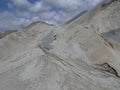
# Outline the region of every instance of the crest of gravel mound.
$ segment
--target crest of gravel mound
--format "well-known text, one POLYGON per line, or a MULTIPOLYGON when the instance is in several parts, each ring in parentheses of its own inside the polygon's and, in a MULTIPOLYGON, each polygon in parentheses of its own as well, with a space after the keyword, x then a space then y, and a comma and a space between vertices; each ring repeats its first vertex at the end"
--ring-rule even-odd
POLYGON ((41 22, 35 22, 31 24, 24 29, 16 32, 13 32, 0 39, 0 90, 120 90, 120 63, 119 59, 120 49, 120 34, 119 30, 120 26, 120 4, 119 0, 106 0, 94 9, 79 16, 71 20, 67 23, 63 25, 59 26, 55 26, 51 25, 41 22))

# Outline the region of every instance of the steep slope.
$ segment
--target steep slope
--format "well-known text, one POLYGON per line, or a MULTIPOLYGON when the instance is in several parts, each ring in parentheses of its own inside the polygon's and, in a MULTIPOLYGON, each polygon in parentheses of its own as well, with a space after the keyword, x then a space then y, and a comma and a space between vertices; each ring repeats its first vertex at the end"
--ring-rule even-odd
POLYGON ((4 37, 3 36, 3 33, 0 32, 0 38, 4 37))
MULTIPOLYGON (((109 3, 107 2, 103 3, 95 9, 81 16, 65 25, 59 26, 55 26, 51 25, 41 22, 34 22, 24 29, 20 31, 14 32, 1 39, 0 40, 0 90, 119 90, 120 86, 120 79, 119 74, 120 70, 118 57, 113 55, 117 51, 114 51, 111 44, 103 38, 108 38, 106 34, 110 30, 105 28, 106 24, 102 30, 106 33, 104 34, 97 31, 94 27, 98 25, 94 20, 99 18, 98 23, 103 23, 101 18, 101 22, 100 22, 101 14, 98 18, 98 13, 102 13, 109 8, 119 7, 119 1, 113 2, 105 8, 101 10, 101 5, 109 3), (94 11, 97 14, 93 14, 94 11)), ((119 37, 119 34, 114 36, 119 37)), ((106 16, 110 16, 105 14, 106 16)))
POLYGON ((2 38, 14 32, 17 32, 19 30, 7 30, 3 32, 0 32, 0 38, 2 38))
POLYGON ((118 72, 120 75, 120 68, 119 70, 120 63, 119 59, 120 53, 119 48, 120 48, 119 36, 120 20, 120 1, 118 0, 107 0, 101 4, 93 10, 80 17, 67 25, 66 26, 67 29, 69 29, 66 33, 66 34, 69 33, 69 37, 74 36, 76 37, 72 39, 77 43, 79 43, 81 47, 87 55, 88 56, 91 63, 96 64, 108 63, 114 67, 118 72), (112 32, 115 33, 117 29, 117 35, 109 35, 111 31, 112 32))

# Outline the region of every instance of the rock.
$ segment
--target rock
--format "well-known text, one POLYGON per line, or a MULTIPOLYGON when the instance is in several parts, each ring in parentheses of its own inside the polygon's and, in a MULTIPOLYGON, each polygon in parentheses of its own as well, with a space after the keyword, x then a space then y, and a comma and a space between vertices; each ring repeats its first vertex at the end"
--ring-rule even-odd
POLYGON ((17 32, 19 30, 7 30, 3 32, 0 32, 0 38, 2 38, 14 32, 17 32))
POLYGON ((0 32, 0 38, 4 37, 3 36, 3 33, 0 32))
POLYGON ((0 90, 119 90, 120 86, 120 63, 119 59, 120 53, 119 30, 120 26, 120 11, 119 13, 120 4, 119 0, 112 1, 110 0, 108 2, 104 2, 94 9, 81 15, 82 16, 73 19, 67 23, 63 25, 57 26, 50 25, 42 22, 35 22, 31 24, 27 27, 22 30, 12 33, 0 39, 0 90), (108 6, 107 3, 111 3, 108 6), (103 7, 104 4, 106 4, 104 8, 103 7))

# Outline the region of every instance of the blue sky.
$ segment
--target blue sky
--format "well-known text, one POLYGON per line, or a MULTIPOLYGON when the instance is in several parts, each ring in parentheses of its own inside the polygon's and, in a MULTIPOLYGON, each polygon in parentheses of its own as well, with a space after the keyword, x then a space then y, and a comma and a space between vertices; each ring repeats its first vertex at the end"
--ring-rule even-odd
POLYGON ((27 25, 34 21, 43 21, 52 24, 59 24, 64 22, 72 18, 79 13, 85 10, 88 10, 92 8, 102 0, 1 0, 0 3, 0 31, 5 30, 14 29, 18 29, 27 25))

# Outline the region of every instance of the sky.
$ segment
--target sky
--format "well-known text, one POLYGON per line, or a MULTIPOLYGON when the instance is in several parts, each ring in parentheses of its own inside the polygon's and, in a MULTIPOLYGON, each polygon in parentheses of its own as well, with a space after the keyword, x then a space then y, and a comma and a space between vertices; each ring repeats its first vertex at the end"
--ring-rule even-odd
POLYGON ((19 29, 35 21, 43 21, 50 24, 60 24, 65 22, 69 20, 75 16, 79 13, 85 10, 88 10, 92 8, 98 4, 101 0, 0 0, 0 31, 6 30, 19 29))

